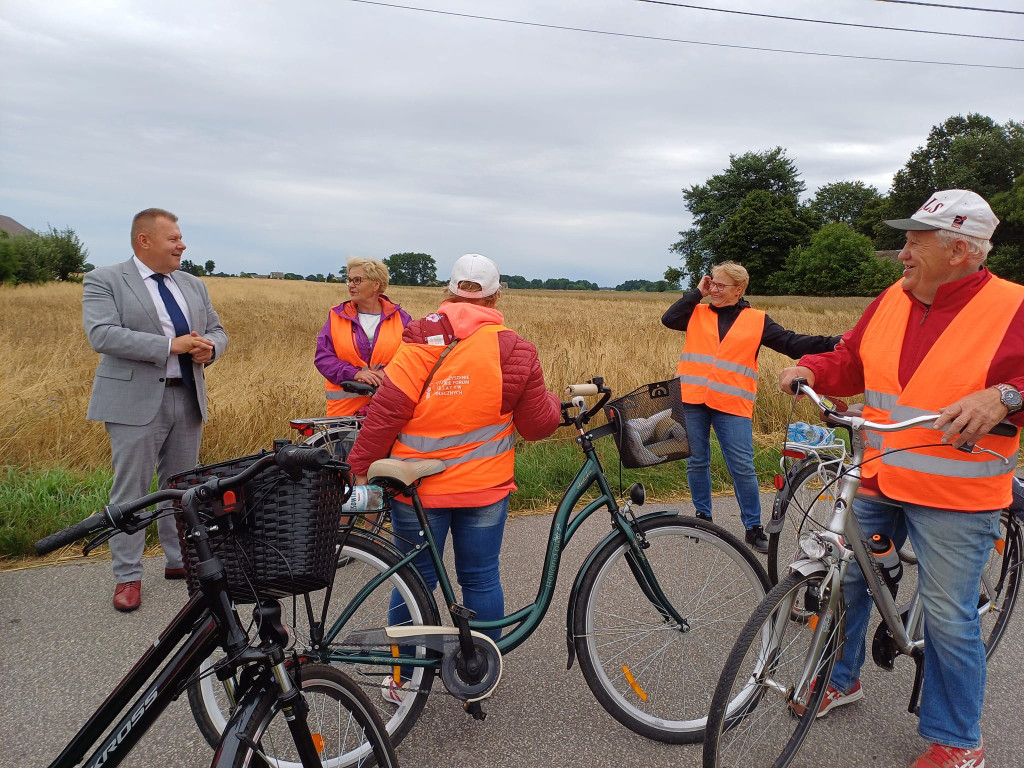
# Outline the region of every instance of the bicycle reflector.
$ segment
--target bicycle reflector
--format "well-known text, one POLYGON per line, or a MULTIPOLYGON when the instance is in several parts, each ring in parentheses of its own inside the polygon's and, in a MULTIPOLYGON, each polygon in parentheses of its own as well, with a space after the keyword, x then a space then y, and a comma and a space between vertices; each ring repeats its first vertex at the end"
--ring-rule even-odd
POLYGON ((774 476, 774 485, 777 490, 780 491, 784 488, 785 484, 785 478, 782 474, 776 473, 774 476))

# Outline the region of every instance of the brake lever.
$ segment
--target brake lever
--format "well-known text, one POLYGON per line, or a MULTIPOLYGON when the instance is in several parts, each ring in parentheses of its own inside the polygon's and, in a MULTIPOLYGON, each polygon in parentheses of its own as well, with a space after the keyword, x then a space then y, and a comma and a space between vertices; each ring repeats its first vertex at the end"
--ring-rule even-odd
POLYGON ((999 459, 1005 464, 1010 464, 1010 459, 996 452, 989 449, 980 447, 974 444, 965 443, 957 448, 957 450, 973 455, 987 454, 999 459))
POLYGON ((83 556, 87 556, 101 545, 105 543, 120 531, 116 529, 110 529, 89 541, 83 546, 82 552, 83 556))

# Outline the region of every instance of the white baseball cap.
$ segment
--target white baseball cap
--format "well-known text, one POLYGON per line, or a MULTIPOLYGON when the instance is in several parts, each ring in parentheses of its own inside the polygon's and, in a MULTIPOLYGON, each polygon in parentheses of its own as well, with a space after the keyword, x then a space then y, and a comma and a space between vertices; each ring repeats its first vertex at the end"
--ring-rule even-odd
POLYGON ((986 201, 974 191, 954 189, 935 192, 925 204, 909 219, 886 220, 885 224, 896 229, 917 231, 942 229, 987 240, 991 238, 999 221, 986 201))
POLYGON ((466 254, 457 259, 453 265, 448 289, 455 295, 466 298, 481 298, 488 297, 496 293, 500 287, 500 274, 497 266, 491 259, 479 254, 466 254), (481 286, 481 290, 477 292, 460 289, 458 284, 464 281, 474 282, 481 286))

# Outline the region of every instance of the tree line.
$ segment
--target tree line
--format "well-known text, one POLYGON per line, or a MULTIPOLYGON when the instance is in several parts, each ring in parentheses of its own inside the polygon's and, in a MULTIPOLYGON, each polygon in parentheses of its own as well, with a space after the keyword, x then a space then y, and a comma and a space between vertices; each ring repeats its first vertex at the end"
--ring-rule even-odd
POLYGON ((51 226, 44 232, 32 232, 12 237, 6 230, 0 229, 0 283, 12 284, 29 283, 38 283, 56 280, 66 280, 93 267, 86 262, 88 253, 73 230, 69 228, 59 230, 51 226))
POLYGON ((876 258, 876 251, 901 249, 905 233, 886 227, 883 220, 907 218, 937 189, 969 188, 987 199, 1000 220, 986 264, 995 274, 1024 283, 1024 124, 1010 120, 1003 126, 983 115, 954 116, 931 129, 925 144, 914 151, 885 195, 861 181, 839 181, 821 186, 809 200, 800 202, 805 189, 796 166, 783 147, 731 156, 728 169, 682 191, 687 209, 693 216, 693 224, 669 250, 680 255, 683 267, 668 267, 664 278, 674 284, 686 280, 693 288, 715 263, 730 260, 743 264, 751 275, 751 294, 848 296, 875 295, 902 275, 902 267, 894 260, 876 258))

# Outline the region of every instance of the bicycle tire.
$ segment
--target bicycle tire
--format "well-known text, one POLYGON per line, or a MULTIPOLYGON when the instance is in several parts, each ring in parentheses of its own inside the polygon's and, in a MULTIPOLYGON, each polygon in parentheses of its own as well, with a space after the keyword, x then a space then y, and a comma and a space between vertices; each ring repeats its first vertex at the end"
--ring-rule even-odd
POLYGON ((831 483, 836 477, 836 471, 813 456, 795 464, 787 475, 787 483, 776 502, 776 506, 785 515, 782 530, 769 534, 767 561, 768 576, 773 586, 781 581, 799 548, 799 537, 805 530, 805 524, 810 518, 819 527, 824 527, 830 517, 838 492, 838 483, 831 483))
MULTIPOLYGON (((340 634, 341 639, 350 631, 387 626, 388 608, 392 588, 397 588, 409 607, 413 624, 435 625, 440 623, 437 605, 410 565, 400 569, 368 596, 340 634)), ((401 705, 396 706, 384 700, 379 693, 381 681, 392 668, 379 665, 358 665, 346 664, 343 669, 373 693, 372 700, 394 744, 398 744, 420 716, 432 685, 435 673, 433 669, 420 667, 414 669, 407 694, 401 705)), ((335 576, 331 604, 339 608, 345 606, 370 579, 394 566, 399 559, 391 550, 357 530, 350 531, 342 550, 335 576)), ((214 657, 203 661, 199 679, 190 684, 187 691, 189 704, 200 731, 212 747, 218 743, 230 717, 230 708, 221 683, 212 675, 214 657)), ((305 609, 300 600, 295 619, 298 651, 311 648, 305 609)), ((424 654, 426 649, 417 649, 417 654, 424 654)), ((315 608, 323 596, 319 593, 315 608)))
POLYGON ((692 743, 702 740, 713 680, 706 677, 720 668, 732 624, 738 629, 761 601, 769 586, 763 567, 740 541, 716 525, 698 519, 675 517, 639 521, 649 545, 644 551, 661 588, 681 615, 690 619, 689 631, 679 631, 678 625, 664 618, 644 594, 630 568, 628 558, 632 551, 623 533, 610 540, 593 559, 582 577, 573 624, 574 643, 584 677, 596 698, 612 717, 638 734, 665 743, 692 743))
POLYGON ((703 768, 761 765, 774 754, 780 755, 771 765, 776 768, 789 766, 807 735, 821 704, 845 631, 845 602, 840 594, 834 619, 826 625, 828 634, 816 663, 812 691, 806 708, 800 716, 790 707, 793 691, 809 654, 813 633, 806 623, 792 618, 798 614, 814 614, 819 622, 826 621, 827 595, 822 595, 822 574, 807 575, 791 573, 775 586, 750 618, 731 649, 715 690, 709 713, 703 756, 703 768))
POLYGON ((343 461, 347 459, 359 430, 348 427, 331 427, 323 431, 315 433, 300 443, 303 447, 311 447, 315 448, 324 447, 328 449, 334 457, 343 461))
POLYGON ((987 658, 991 657, 1001 640, 1019 597, 1022 577, 1022 558, 1024 554, 1024 536, 1014 514, 1005 509, 1000 515, 1001 552, 995 547, 983 571, 979 602, 982 636, 985 642, 987 658))
MULTIPOLYGON (((398 764, 392 744, 380 719, 365 693, 347 676, 335 667, 321 664, 302 665, 302 691, 309 708, 307 718, 310 730, 320 741, 320 755, 325 768, 356 767, 375 765, 381 768, 397 768, 398 764)), ((301 768, 291 734, 284 720, 276 690, 259 689, 251 694, 261 697, 254 707, 241 706, 224 731, 224 744, 238 742, 243 745, 238 749, 218 751, 214 765, 218 768, 251 768, 255 766, 272 766, 276 768, 301 768)))

